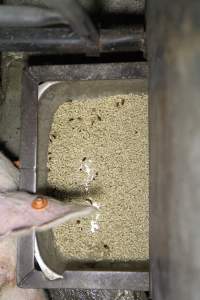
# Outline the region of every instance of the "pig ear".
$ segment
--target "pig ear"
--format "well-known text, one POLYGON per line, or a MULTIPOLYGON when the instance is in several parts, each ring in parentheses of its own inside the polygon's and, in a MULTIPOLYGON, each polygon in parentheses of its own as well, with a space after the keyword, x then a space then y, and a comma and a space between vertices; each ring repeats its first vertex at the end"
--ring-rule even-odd
POLYGON ((91 213, 96 211, 96 208, 91 205, 87 205, 83 204, 82 205, 69 203, 65 204, 52 198, 30 194, 25 192, 15 191, 17 192, 0 193, 0 210, 1 214, 0 223, 0 237, 5 236, 12 233, 18 234, 22 234, 26 233, 32 229, 39 231, 48 229, 58 225, 66 221, 83 217, 91 213))
POLYGON ((10 160, 5 157, 1 151, 0 154, 0 192, 13 191, 17 190, 19 187, 19 171, 10 160))

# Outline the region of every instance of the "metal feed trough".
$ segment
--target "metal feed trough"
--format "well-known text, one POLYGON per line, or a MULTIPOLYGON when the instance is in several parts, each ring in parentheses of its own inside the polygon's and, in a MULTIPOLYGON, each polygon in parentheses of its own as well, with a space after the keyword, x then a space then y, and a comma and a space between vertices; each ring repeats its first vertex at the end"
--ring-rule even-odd
MULTIPOLYGON (((200 183, 200 153, 199 148, 200 134, 199 125, 200 121, 199 80, 200 67, 199 62, 200 53, 199 30, 200 1, 177 0, 171 6, 167 0, 146 1, 145 13, 146 17, 145 32, 136 36, 128 30, 127 34, 120 34, 113 31, 100 31, 99 36, 100 43, 93 45, 82 43, 80 37, 64 28, 60 31, 56 28, 33 29, 12 29, 0 28, 0 51, 17 51, 46 53, 50 51, 54 53, 98 55, 102 53, 112 53, 115 57, 115 61, 120 61, 124 52, 140 51, 145 52, 147 44, 148 62, 150 68, 149 77, 150 173, 150 259, 151 295, 153 300, 178 300, 199 299, 200 266, 199 259, 200 237, 199 231, 200 219, 199 215, 200 183), (119 52, 123 53, 119 60, 119 52)), ((38 104, 38 85, 43 82, 52 81, 65 81, 69 82, 85 80, 89 85, 89 80, 102 81, 111 80, 117 80, 121 83, 131 80, 146 79, 146 71, 138 64, 130 63, 124 64, 119 63, 113 64, 54 66, 46 66, 30 68, 24 72, 22 115, 23 124, 21 149, 22 169, 21 187, 32 192, 36 190, 36 179, 38 183, 38 188, 45 187, 46 173, 39 160, 46 166, 47 153, 41 150, 39 109, 42 102, 38 104)), ((45 277, 35 258, 34 252, 35 242, 35 234, 23 238, 19 241, 17 279, 19 286, 26 288, 68 288, 75 287, 86 288, 120 289, 149 290, 149 275, 147 270, 123 270, 119 268, 119 271, 90 269, 66 270, 63 274, 63 279, 50 280, 45 277)), ((51 263, 58 262, 51 247, 45 250, 52 240, 46 236, 37 235, 40 255, 47 267, 47 253, 51 259, 51 263)), ((45 124, 45 117, 43 123, 48 130, 44 132, 48 140, 49 123, 45 124)), ((44 111, 47 117, 47 110, 52 109, 51 116, 55 110, 46 106, 44 111)), ((8 99, 17 110, 18 106, 12 103, 13 95, 8 99)), ((9 133, 6 143, 11 138, 9 133)), ((133 22, 135 16, 130 15, 133 22)), ((57 107, 58 103, 51 102, 57 107)), ((9 141, 12 144, 14 138, 9 141)), ((14 113, 15 118, 19 117, 14 113)))
MULTIPOLYGON (((65 102, 64 99, 80 99, 82 94, 91 97, 97 97, 101 95, 107 96, 121 93, 142 92, 147 92, 147 67, 146 63, 109 63, 105 64, 91 64, 52 66, 36 66, 25 69, 23 77, 22 96, 22 107, 21 152, 20 156, 21 162, 21 188, 31 192, 42 191, 48 192, 47 177, 47 158, 49 138, 49 134, 54 114, 60 105, 65 102), (46 82, 49 89, 44 93, 48 93, 48 97, 43 97, 41 87, 46 82), (40 84, 40 93, 38 92, 40 84)), ((72 269, 64 269, 65 266, 53 247, 52 238, 52 232, 50 231, 35 235, 35 233, 20 239, 18 246, 18 254, 17 281, 19 286, 25 288, 57 288, 90 289, 121 289, 149 291, 149 277, 148 262, 116 263, 114 270, 111 264, 104 267, 93 266, 85 264, 72 269)))

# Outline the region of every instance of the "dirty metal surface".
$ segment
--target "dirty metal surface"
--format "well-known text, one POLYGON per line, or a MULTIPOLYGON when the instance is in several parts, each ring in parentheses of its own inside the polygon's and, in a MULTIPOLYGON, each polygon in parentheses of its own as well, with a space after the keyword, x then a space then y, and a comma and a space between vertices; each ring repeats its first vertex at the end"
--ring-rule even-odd
POLYGON ((78 290, 80 291, 72 290, 62 289, 54 290, 56 289, 52 290, 51 289, 50 300, 103 300, 148 300, 147 296, 148 297, 144 292, 137 292, 126 290, 78 290))
MULTIPOLYGON (((10 51, 37 52, 41 53, 43 52, 48 53, 83 54, 94 50, 94 46, 82 39, 69 28, 20 28, 8 28, 0 27, 0 51, 10 51)), ((144 51, 145 37, 142 27, 140 26, 134 30, 130 28, 126 29, 113 29, 101 30, 98 44, 95 48, 98 53, 130 52, 139 51, 144 51)))
POLYGON ((200 237, 199 233, 200 221, 199 213, 200 209, 200 131, 199 127, 200 113, 199 97, 200 87, 200 46, 199 39, 200 29, 199 25, 200 7, 200 1, 175 1, 172 7, 167 0, 153 0, 148 2, 147 26, 148 30, 148 49, 150 65, 150 179, 150 246, 152 286, 152 296, 154 300, 175 300, 179 299, 186 300, 190 299, 199 300, 200 264, 199 254, 200 242, 200 237))
POLYGON ((34 66, 29 68, 29 72, 35 81, 39 83, 45 81, 57 81, 80 80, 105 80, 109 78, 109 80, 132 79, 140 79, 147 78, 148 74, 148 68, 147 63, 143 62, 137 63, 112 63, 104 64, 106 63, 94 64, 84 64, 62 65, 49 65, 42 67, 38 66, 34 66))
POLYGON ((20 118, 21 106, 21 83, 24 63, 23 56, 16 53, 11 53, 7 54, 2 54, 2 74, 1 72, 2 79, 2 88, 0 91, 1 100, 0 101, 0 142, 1 150, 4 150, 9 156, 16 160, 19 156, 20 148, 20 132, 21 122, 20 118))
MULTIPOLYGON (((143 14, 144 12, 145 4, 145 0, 101 0, 97 1, 89 0, 80 0, 79 2, 82 4, 85 9, 91 13, 95 13, 98 10, 101 14, 102 12, 109 13, 119 13, 139 14, 143 14)), ((5 1, 7 4, 22 5, 22 4, 31 5, 44 6, 44 1, 40 0, 7 0, 5 1)))

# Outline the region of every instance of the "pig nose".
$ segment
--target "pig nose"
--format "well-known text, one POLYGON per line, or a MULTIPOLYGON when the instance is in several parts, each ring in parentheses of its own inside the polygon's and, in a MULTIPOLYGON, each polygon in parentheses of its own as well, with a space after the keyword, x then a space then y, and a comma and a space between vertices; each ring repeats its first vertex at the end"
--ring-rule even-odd
POLYGON ((48 200, 46 198, 40 197, 35 198, 32 202, 32 208, 37 210, 41 210, 47 207, 48 205, 48 200))

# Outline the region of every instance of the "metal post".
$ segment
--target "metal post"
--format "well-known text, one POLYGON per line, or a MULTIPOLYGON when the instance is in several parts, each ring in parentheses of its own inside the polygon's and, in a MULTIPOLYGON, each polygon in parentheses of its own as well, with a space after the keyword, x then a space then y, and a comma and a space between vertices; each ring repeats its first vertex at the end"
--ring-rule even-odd
POLYGON ((152 283, 153 288, 152 295, 154 300, 199 300, 200 288, 200 235, 199 231, 200 225, 200 44, 199 40, 200 32, 200 1, 176 0, 173 4, 166 0, 150 0, 148 4, 147 22, 148 34, 148 47, 150 66, 150 173, 151 180, 150 185, 150 252, 152 283))

